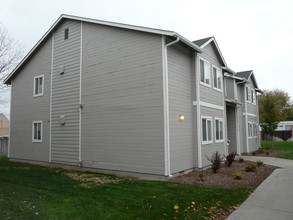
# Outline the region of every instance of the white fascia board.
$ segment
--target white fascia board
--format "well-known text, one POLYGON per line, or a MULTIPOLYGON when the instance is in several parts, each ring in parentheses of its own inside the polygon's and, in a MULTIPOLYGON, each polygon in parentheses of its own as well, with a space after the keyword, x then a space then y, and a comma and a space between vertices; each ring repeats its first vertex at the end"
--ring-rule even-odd
POLYGON ((201 44, 200 48, 203 48, 213 41, 221 58, 222 62, 223 60, 224 66, 227 66, 226 62, 222 54, 216 41, 214 37, 210 37, 212 38, 206 42, 202 45, 201 44))
POLYGON ((187 45, 196 51, 200 53, 204 52, 203 51, 202 49, 195 44, 190 41, 181 35, 175 32, 174 33, 174 37, 179 37, 180 41, 187 45))

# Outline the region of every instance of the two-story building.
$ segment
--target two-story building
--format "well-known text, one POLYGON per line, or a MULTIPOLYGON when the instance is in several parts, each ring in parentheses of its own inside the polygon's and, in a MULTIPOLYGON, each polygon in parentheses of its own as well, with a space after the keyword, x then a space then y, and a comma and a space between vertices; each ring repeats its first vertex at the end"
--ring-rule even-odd
POLYGON ((169 176, 210 165, 206 157, 218 151, 223 154, 233 151, 239 153, 252 151, 259 147, 257 92, 259 91, 252 71, 237 73, 229 69, 217 44, 213 37, 191 42, 176 32, 149 28, 66 15, 62 15, 6 79, 5 83, 11 85, 11 136, 9 150, 9 158, 65 164, 109 170, 164 176, 169 176))

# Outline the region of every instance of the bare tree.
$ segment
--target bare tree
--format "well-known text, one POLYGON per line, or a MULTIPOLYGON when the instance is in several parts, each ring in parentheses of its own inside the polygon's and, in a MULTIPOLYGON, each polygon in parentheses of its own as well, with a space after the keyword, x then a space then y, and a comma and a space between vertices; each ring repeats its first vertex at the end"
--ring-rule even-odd
POLYGON ((9 101, 5 95, 6 94, 9 87, 3 84, 3 81, 16 65, 19 62, 23 55, 23 47, 21 44, 14 40, 12 36, 8 33, 7 29, 4 28, 0 26, 0 105, 4 106, 8 104, 8 100, 9 101))

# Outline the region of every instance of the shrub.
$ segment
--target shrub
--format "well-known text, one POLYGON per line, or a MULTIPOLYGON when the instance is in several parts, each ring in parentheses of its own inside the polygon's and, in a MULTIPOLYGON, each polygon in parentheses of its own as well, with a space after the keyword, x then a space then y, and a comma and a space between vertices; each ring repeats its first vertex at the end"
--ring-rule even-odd
POLYGON ((241 172, 235 171, 237 172, 232 173, 232 176, 235 178, 233 179, 239 180, 243 179, 243 174, 241 172))
POLYGON ((255 163, 257 163, 257 166, 261 166, 263 163, 263 161, 259 160, 255 163))
POLYGON ((255 150, 253 153, 252 151, 252 155, 255 156, 256 154, 255 150))
POLYGON ((226 157, 226 159, 228 167, 230 167, 235 159, 236 153, 237 152, 231 152, 233 153, 229 153, 226 157))
POLYGON ((269 152, 266 152, 266 155, 269 155, 269 152))
POLYGON ((210 159, 208 156, 207 159, 212 163, 212 167, 211 167, 214 173, 216 174, 218 170, 218 168, 219 170, 222 164, 223 160, 223 159, 218 151, 214 153, 213 154, 210 159))
POLYGON ((255 172, 256 170, 256 165, 252 164, 248 164, 247 166, 246 164, 245 171, 248 172, 255 172))
POLYGON ((239 157, 238 161, 241 163, 244 162, 244 158, 243 157, 239 157))
POLYGON ((261 154, 265 153, 263 152, 265 151, 261 148, 259 148, 258 152, 261 154))

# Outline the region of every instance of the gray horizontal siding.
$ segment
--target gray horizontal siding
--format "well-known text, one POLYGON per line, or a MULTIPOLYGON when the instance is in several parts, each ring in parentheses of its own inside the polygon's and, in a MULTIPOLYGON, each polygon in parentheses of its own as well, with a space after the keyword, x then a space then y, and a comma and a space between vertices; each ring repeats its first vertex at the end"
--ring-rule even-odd
POLYGON ((164 175, 164 136, 163 109, 161 36, 110 27, 83 23, 83 46, 82 101, 83 105, 82 114, 82 161, 85 166, 116 170, 164 175))
POLYGON ((52 162, 71 164, 78 164, 79 160, 79 102, 80 94, 79 90, 80 78, 80 58, 81 26, 80 22, 72 21, 65 21, 54 33, 53 77, 52 96, 52 126, 51 157, 52 162), (65 125, 61 126, 59 122, 60 115, 65 115, 66 119, 65 125), (69 39, 64 40, 64 30, 69 27, 69 39), (62 76, 59 72, 60 65, 64 65, 65 69, 65 72, 62 76))
MULTIPOLYGON (((203 167, 209 165, 210 165, 210 163, 207 159, 207 157, 211 157, 211 155, 217 151, 222 155, 225 153, 224 150, 224 142, 216 143, 215 142, 214 118, 223 118, 224 120, 223 111, 221 110, 219 110, 205 107, 201 106, 201 116, 205 116, 212 117, 213 129, 213 143, 209 144, 206 144, 202 145, 202 161, 203 167)), ((225 138, 225 134, 224 132, 224 136, 225 138)), ((202 137, 203 136, 199 137, 202 138, 202 137)))
POLYGON ((17 76, 13 78, 12 82, 11 99, 11 125, 10 142, 11 146, 10 151, 10 157, 15 158, 42 161, 49 161, 49 145, 50 113, 50 82, 51 74, 50 76, 51 62, 51 38, 49 38, 36 52, 25 65, 17 76), (32 121, 43 121, 43 139, 41 143, 32 142, 32 121), (39 75, 44 75, 44 96, 33 97, 34 77, 39 75))
POLYGON ((237 132, 236 125, 236 120, 235 109, 236 108, 227 106, 226 108, 227 120, 227 137, 230 141, 229 148, 228 146, 229 153, 233 152, 237 152, 237 141, 236 130, 237 132))
POLYGON ((235 80, 231 78, 225 78, 226 90, 226 97, 231 100, 237 99, 236 98, 234 90, 234 86, 235 80))
POLYGON ((168 61, 169 83, 169 99, 170 133, 171 170, 171 173, 175 173, 184 170, 193 168, 195 160, 194 156, 193 137, 196 133, 193 129, 192 112, 192 72, 191 55, 189 50, 176 45, 168 48, 168 61), (179 121, 179 115, 184 115, 184 121, 179 121))
POLYGON ((220 69, 222 65, 221 65, 220 61, 217 56, 214 47, 210 44, 203 49, 203 53, 199 55, 201 56, 200 57, 206 60, 210 63, 211 73, 211 87, 203 86, 205 85, 200 85, 200 97, 201 101, 207 102, 210 103, 217 105, 224 106, 223 98, 224 94, 223 92, 224 90, 222 92, 216 91, 218 90, 213 89, 213 84, 212 86, 213 81, 212 70, 212 64, 220 69))

